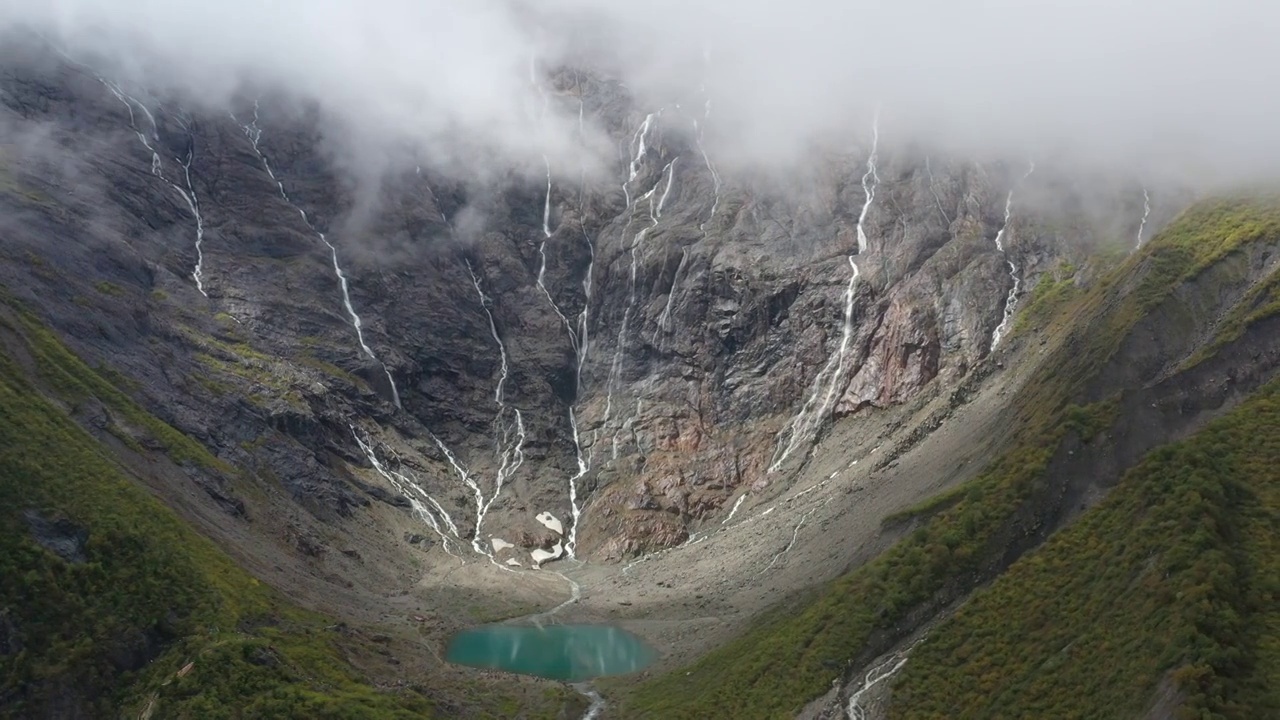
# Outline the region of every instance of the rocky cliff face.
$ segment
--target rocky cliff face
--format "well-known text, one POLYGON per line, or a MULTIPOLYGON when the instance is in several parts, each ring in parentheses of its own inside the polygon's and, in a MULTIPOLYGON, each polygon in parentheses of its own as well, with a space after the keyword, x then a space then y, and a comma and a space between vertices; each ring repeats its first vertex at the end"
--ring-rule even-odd
MULTIPOLYGON (((547 97, 607 129, 618 150, 610 179, 586 182, 581 168, 548 166, 546 181, 455 178, 426 164, 361 179, 325 150, 324 122, 278 92, 240 100, 230 114, 117 82, 33 42, 0 49, 0 125, 9 143, 0 154, 0 282, 74 343, 78 351, 115 371, 157 414, 307 510, 302 527, 354 521, 374 501, 410 515, 441 549, 523 566, 568 555, 616 559, 682 543, 699 523, 727 512, 735 496, 784 482, 832 417, 889 408, 934 387, 952 387, 1009 340, 1008 305, 1023 301, 1044 272, 1103 243, 1130 243, 1143 217, 1141 189, 1129 187, 1112 206, 1086 211, 1050 168, 969 162, 877 141, 878 127, 850 128, 851 146, 780 184, 721 169, 710 137, 716 121, 701 102, 662 108, 637 107, 616 84, 578 70, 541 73, 547 97)), ((233 523, 256 522, 252 486, 203 475, 193 478, 233 523)))

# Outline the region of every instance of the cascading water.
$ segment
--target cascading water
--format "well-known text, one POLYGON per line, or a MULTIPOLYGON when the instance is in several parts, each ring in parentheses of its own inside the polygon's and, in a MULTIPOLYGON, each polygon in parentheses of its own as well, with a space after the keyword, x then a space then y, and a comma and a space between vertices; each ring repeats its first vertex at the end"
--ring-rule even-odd
POLYGON ((284 187, 283 183, 276 175, 267 158, 260 148, 262 129, 258 126, 259 118, 259 103, 255 100, 252 121, 247 124, 241 123, 233 113, 230 118, 239 125, 250 142, 253 149, 269 176, 275 183, 282 199, 297 211, 306 227, 321 240, 330 251, 332 264, 341 290, 343 306, 356 333, 359 349, 373 361, 378 362, 387 377, 396 407, 402 409, 401 400, 394 379, 386 365, 380 361, 364 339, 362 322, 353 305, 350 296, 348 279, 340 265, 336 246, 328 240, 325 234, 321 232, 313 225, 305 211, 291 200, 284 187))
POLYGON ((199 200, 193 185, 191 175, 191 165, 193 160, 194 150, 189 150, 185 161, 181 162, 184 171, 184 175, 188 190, 182 194, 197 222, 195 248, 197 260, 192 275, 198 290, 203 296, 208 297, 203 285, 203 258, 202 245, 204 234, 203 218, 200 211, 199 200))
MULTIPOLYGON (((633 239, 630 250, 630 261, 628 301, 618 335, 617 345, 610 373, 610 387, 614 388, 621 378, 622 362, 626 347, 630 321, 638 300, 637 285, 637 277, 640 254, 645 238, 659 225, 665 203, 669 196, 674 180, 674 169, 680 157, 676 157, 665 166, 656 183, 640 200, 647 200, 649 205, 649 224, 638 232, 633 239), (658 188, 662 185, 662 177, 666 175, 666 184, 663 193, 655 200, 658 188)), ((636 411, 616 426, 612 442, 612 459, 616 460, 618 456, 618 435, 625 429, 631 429, 640 412, 640 400, 637 398, 636 411)))
POLYGON ((128 94, 117 84, 95 75, 99 82, 119 101, 126 106, 129 116, 130 127, 142 145, 151 155, 151 173, 170 187, 182 198, 196 221, 196 234, 195 243, 196 263, 191 276, 202 296, 209 297, 203 286, 203 258, 202 245, 204 234, 203 216, 200 211, 198 198, 195 192, 191 174, 191 165, 194 154, 194 148, 189 149, 185 161, 177 157, 177 161, 183 167, 186 186, 186 190, 164 176, 162 159, 152 140, 159 142, 158 126, 154 116, 145 104, 128 94), (138 125, 134 110, 136 106, 146 117, 150 126, 151 141, 138 125))
POLYGON ((768 564, 756 574, 762 574, 770 569, 785 555, 793 548, 799 536, 799 532, 813 515, 820 509, 830 502, 833 498, 827 498, 826 500, 815 505, 801 515, 796 525, 794 526, 792 535, 787 545, 780 551, 773 556, 768 564))
POLYGON ((506 346, 498 331, 496 322, 490 306, 492 301, 484 292, 471 264, 467 261, 466 266, 488 322, 492 337, 499 348, 500 370, 494 393, 494 401, 498 408, 494 421, 499 463, 492 496, 486 501, 483 493, 477 484, 437 438, 435 443, 446 453, 455 469, 475 495, 477 511, 476 527, 472 541, 473 549, 493 560, 492 551, 483 549, 479 543, 483 520, 489 509, 501 494, 506 482, 523 464, 526 433, 521 410, 506 405, 505 388, 510 372, 506 346), (507 418, 508 414, 513 415, 514 425, 507 418))
MULTIPOLYGON (((806 447, 816 436, 834 406, 848 368, 847 356, 854 332, 853 317, 855 293, 860 273, 853 254, 847 258, 851 269, 850 279, 844 294, 844 311, 841 338, 838 348, 815 378, 809 395, 796 415, 780 437, 768 473, 777 472, 796 449, 806 447)), ((873 141, 862 183, 865 200, 859 215, 856 230, 859 254, 865 252, 869 244, 865 224, 879 180, 877 172, 879 127, 878 113, 873 120, 873 141)))
MULTIPOLYGON (((1016 264, 1009 258, 1003 242, 1011 216, 1015 186, 1007 193, 1003 224, 995 238, 995 244, 998 251, 1004 255, 1010 271, 1010 275, 1013 283, 1006 300, 1002 315, 1002 320, 993 333, 990 349, 994 351, 1006 333, 1015 311, 1021 281, 1016 264)), ((1030 161, 1028 170, 1019 181, 1018 185, 1025 181, 1035 170, 1035 163, 1030 161)))
MULTIPOLYGON (((613 407, 613 399, 620 371, 622 354, 625 344, 626 333, 635 299, 636 266, 638 259, 636 252, 636 244, 633 239, 631 250, 631 264, 629 276, 629 287, 628 304, 625 309, 617 344, 606 383, 606 401, 600 424, 602 428, 611 422, 613 407)), ((633 137, 631 145, 634 149, 628 168, 628 176, 622 185, 626 202, 626 214, 627 222, 623 229, 623 239, 631 227, 636 200, 631 199, 630 186, 639 175, 640 165, 648 150, 647 138, 654 119, 664 111, 660 110, 647 115, 633 137)), ((657 188, 656 184, 638 200, 651 200, 650 214, 651 220, 653 215, 651 198, 657 188)))
POLYGON ((860 704, 863 696, 875 686, 890 679, 905 666, 909 658, 909 653, 925 638, 921 637, 909 647, 892 654, 885 660, 869 669, 865 674, 857 690, 850 694, 846 710, 848 720, 868 720, 867 709, 860 704))
POLYGON ((733 506, 730 512, 722 522, 722 526, 727 525, 735 516, 747 497, 747 493, 743 493, 737 500, 733 506))
POLYGON ((412 512, 440 538, 442 549, 451 556, 458 557, 452 550, 450 537, 445 533, 433 512, 439 512, 456 538, 457 531, 448 515, 432 497, 415 481, 402 473, 390 470, 380 461, 368 436, 362 437, 355 427, 351 426, 352 435, 375 471, 405 497, 409 500, 412 512), (430 502, 435 511, 422 503, 423 498, 430 502))
MULTIPOLYGON (((704 82, 701 88, 704 98, 704 110, 701 122, 696 118, 692 120, 695 144, 711 178, 713 187, 713 202, 707 217, 698 225, 704 242, 708 236, 708 226, 714 219, 719 206, 722 181, 720 175, 712 162, 704 144, 704 138, 706 127, 711 115, 712 101, 704 82)), ((680 279, 689 259, 688 246, 681 246, 681 258, 673 275, 664 309, 658 320, 653 341, 661 348, 660 336, 670 332, 671 326, 671 314, 680 285, 680 279)), ((710 64, 710 51, 704 49, 704 63, 710 64)))
MULTIPOLYGON (((547 263, 546 244, 554 235, 551 225, 552 172, 549 159, 545 154, 543 158, 546 175, 546 187, 544 197, 542 223, 543 238, 539 246, 540 262, 536 284, 565 328, 576 358, 574 404, 581 393, 581 379, 588 352, 588 324, 591 299, 591 277, 594 267, 594 245, 582 230, 591 256, 583 281, 584 303, 576 322, 571 321, 556 302, 545 281, 547 263)), ((581 517, 581 507, 578 496, 578 482, 590 471, 590 462, 583 450, 575 407, 571 404, 568 414, 575 451, 577 470, 568 480, 568 492, 570 507, 570 523, 566 541, 563 546, 564 556, 576 559, 577 532, 581 517)), ((543 100, 542 115, 544 119, 548 110, 549 99, 538 78, 536 57, 530 57, 530 81, 543 100)), ((581 78, 575 74, 575 79, 578 90, 578 127, 580 140, 585 138, 585 105, 581 90, 581 78)), ((586 165, 581 168, 581 193, 585 193, 586 165)))
POLYGON ((1143 197, 1144 201, 1143 208, 1143 213, 1137 235, 1135 250, 1139 249, 1143 243, 1145 228, 1148 221, 1151 209, 1150 196, 1146 187, 1143 187, 1143 197))
POLYGON ((929 188, 934 198, 938 209, 949 227, 952 221, 951 218, 944 208, 943 204, 940 197, 937 192, 934 176, 932 172, 930 156, 926 156, 925 161, 929 182, 929 188))

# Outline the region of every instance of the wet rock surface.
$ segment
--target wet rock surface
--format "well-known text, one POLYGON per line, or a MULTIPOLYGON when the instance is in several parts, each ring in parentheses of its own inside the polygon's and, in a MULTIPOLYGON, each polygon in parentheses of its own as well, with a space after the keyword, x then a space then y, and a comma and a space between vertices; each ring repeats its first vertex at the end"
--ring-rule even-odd
MULTIPOLYGON (((993 162, 977 164, 905 147, 873 148, 871 127, 850 129, 851 144, 797 175, 785 188, 717 168, 714 144, 703 145, 693 121, 715 122, 686 110, 637 107, 614 83, 582 72, 547 72, 548 96, 607 128, 619 151, 609 177, 582 181, 581 168, 549 167, 551 185, 517 177, 477 184, 422 165, 385 173, 373 190, 350 179, 324 147, 324 121, 282 93, 239 99, 230 116, 141 88, 125 88, 30 41, 0 49, 0 124, 9 140, 0 149, 0 282, 88 360, 128 379, 128 390, 151 411, 292 504, 299 516, 256 520, 243 486, 197 473, 173 483, 194 483, 228 523, 264 522, 305 557, 325 555, 325 541, 308 527, 357 522, 376 503, 415 518, 417 545, 489 550, 493 536, 519 543, 518 559, 563 542, 581 557, 618 559, 684 543, 697 524, 725 514, 736 492, 769 488, 802 460, 831 418, 901 406, 931 387, 957 388, 987 359, 1013 281, 1006 260, 1017 263, 1024 298, 1040 274, 1115 234, 1105 222, 1073 235, 1027 199, 1054 189, 1052 172, 993 162), (563 536, 534 519, 548 510, 563 522, 563 536), (1016 209, 1005 228, 1005 203, 1012 190, 1016 209), (1005 256, 992 241, 1003 226, 1005 256)), ((111 426, 101 409, 84 408, 86 425, 111 426)))

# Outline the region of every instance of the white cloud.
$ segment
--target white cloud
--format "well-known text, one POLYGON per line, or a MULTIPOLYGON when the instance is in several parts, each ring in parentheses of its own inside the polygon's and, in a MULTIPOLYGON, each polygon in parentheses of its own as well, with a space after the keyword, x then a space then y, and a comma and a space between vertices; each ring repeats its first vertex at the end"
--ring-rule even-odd
POLYGON ((77 52, 104 51, 149 82, 177 84, 210 103, 224 103, 244 80, 286 88, 316 102, 367 143, 412 144, 435 157, 471 165, 482 156, 536 169, 542 154, 577 165, 576 115, 566 110, 542 125, 528 119, 541 100, 529 79, 529 58, 579 60, 614 71, 650 107, 706 85, 715 105, 711 133, 719 152, 747 163, 787 163, 816 143, 864 138, 872 106, 883 104, 886 138, 946 140, 966 150, 1024 155, 1065 147, 1074 157, 1202 170, 1235 177, 1271 172, 1280 154, 1273 127, 1280 100, 1272 90, 1280 80, 1280 9, 1260 0, 734 0, 651 0, 640 4, 603 0, 545 0, 536 3, 489 0, 222 0, 0 0, 0 25, 25 23, 57 38, 77 52))

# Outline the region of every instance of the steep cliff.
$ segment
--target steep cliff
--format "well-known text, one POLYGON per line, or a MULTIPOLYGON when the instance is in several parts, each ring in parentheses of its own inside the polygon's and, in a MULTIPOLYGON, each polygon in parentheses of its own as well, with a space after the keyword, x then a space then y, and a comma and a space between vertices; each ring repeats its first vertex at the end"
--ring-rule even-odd
MULTIPOLYGON (((312 609, 392 632, 425 657, 451 630, 482 621, 558 612, 627 624, 661 646, 660 675, 739 635, 742 639, 686 670, 623 689, 622 713, 710 715, 839 710, 859 693, 857 680, 879 654, 908 648, 914 633, 1068 523, 1154 446, 1190 433, 1271 377, 1275 357, 1255 310, 1269 307, 1275 236, 1268 217, 1186 215, 1152 247, 1138 250, 1186 204, 1187 195, 1084 174, 1066 162, 963 158, 889 139, 877 116, 786 176, 756 174, 717 155, 711 97, 642 108, 617 81, 584 68, 533 68, 544 102, 605 130, 617 153, 602 174, 556 164, 477 175, 405 155, 355 162, 326 136, 333 120, 279 87, 238 96, 229 113, 163 88, 136 87, 28 37, 0 45, 0 274, 14 387, 39 375, 29 339, 43 326, 95 371, 94 386, 69 400, 41 381, 23 390, 53 400, 140 483, 250 572, 312 609), (825 586, 794 620, 758 624, 762 609, 825 586), (1109 454, 1075 453, 1098 422, 1112 430, 1109 454), (1223 400, 1206 368, 1228 373, 1243 390, 1223 400), (1223 348, 1251 348, 1250 362, 1236 362, 1223 348), (1179 421, 1163 409, 1176 401, 1192 409, 1179 421)), ((472 707, 465 682, 424 703, 440 713, 472 707)), ((398 672, 444 678, 441 662, 427 662, 398 672)), ((59 518, 38 514, 28 547, 59 518)), ((0 607, 0 656, 14 634, 0 607)))
MULTIPOLYGON (((232 463, 261 465, 311 514, 346 516, 373 496, 421 502, 448 544, 490 549, 493 536, 516 542, 513 559, 528 564, 528 550, 557 544, 576 556, 616 559, 680 543, 695 523, 721 513, 739 489, 760 490, 786 476, 834 417, 902 404, 936 381, 954 387, 1011 328, 1005 317, 1045 270, 1121 236, 1054 231, 1054 219, 1028 200, 1055 188, 1025 167, 981 165, 877 145, 877 127, 852 128, 853 148, 804 173, 790 186, 722 174, 701 135, 715 117, 681 108, 636 109, 616 85, 579 71, 547 74, 548 102, 576 105, 612 132, 620 153, 613 182, 583 184, 580 169, 548 167, 546 186, 513 179, 478 186, 423 167, 381 178, 377 194, 347 178, 325 152, 317 118, 281 97, 246 100, 230 116, 209 114, 116 83, 46 49, 9 45, 5 91, 8 172, 30 190, 5 195, 11 210, 5 281, 85 353, 137 380, 144 403, 232 463), (371 460, 414 471, 410 479, 371 471, 371 460), (564 538, 535 520, 544 511, 556 516, 564 538)), ((1138 224, 1141 208, 1118 208, 1095 221, 1138 224)))
POLYGON ((1155 718, 1194 708, 1238 718, 1267 713, 1275 700, 1264 688, 1275 667, 1269 598, 1275 592, 1275 568, 1267 552, 1275 531, 1263 529, 1276 511, 1270 443, 1246 441, 1249 433, 1273 433, 1275 381, 1280 362, 1274 300, 1280 220, 1274 196, 1206 203, 1190 209, 1141 250, 1060 305, 1043 333, 1045 347, 1024 382, 1003 409, 1009 441, 971 481, 890 521, 910 522, 909 533, 881 556, 823 586, 787 615, 773 618, 683 670, 639 685, 626 709, 636 716, 729 717, 800 713, 804 717, 1040 716, 1079 712, 1124 717, 1150 710, 1155 718), (1239 579, 1236 584, 1207 579, 1210 557, 1231 559, 1219 568, 1239 579), (1238 636, 1244 626, 1260 634, 1256 642, 1238 636))

